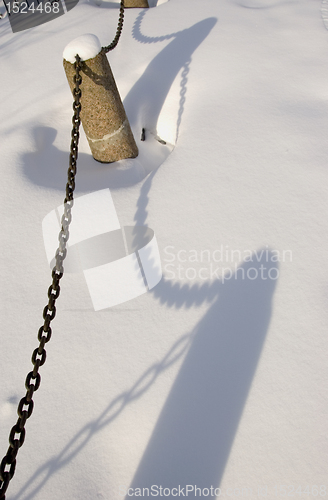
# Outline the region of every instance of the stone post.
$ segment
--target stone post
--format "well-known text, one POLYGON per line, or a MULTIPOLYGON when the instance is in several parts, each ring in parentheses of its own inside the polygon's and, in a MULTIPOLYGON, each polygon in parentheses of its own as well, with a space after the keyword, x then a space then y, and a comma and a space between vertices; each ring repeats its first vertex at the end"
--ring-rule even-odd
POLYGON ((100 42, 95 35, 88 34, 77 38, 68 44, 64 51, 64 67, 70 88, 73 92, 75 71, 74 67, 75 55, 79 55, 82 61, 82 83, 80 87, 82 92, 81 103, 81 121, 94 159, 100 162, 108 163, 127 158, 135 158, 138 154, 138 150, 106 55, 101 49, 100 42))

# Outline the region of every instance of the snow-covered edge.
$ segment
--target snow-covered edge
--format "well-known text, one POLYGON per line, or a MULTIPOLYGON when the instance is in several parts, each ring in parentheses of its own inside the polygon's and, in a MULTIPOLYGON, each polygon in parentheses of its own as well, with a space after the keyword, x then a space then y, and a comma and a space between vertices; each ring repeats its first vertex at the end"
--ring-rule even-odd
POLYGON ((76 38, 67 44, 63 52, 63 58, 67 61, 73 64, 75 61, 75 56, 78 54, 83 61, 96 57, 100 52, 102 48, 99 40, 97 36, 92 34, 85 34, 76 38))

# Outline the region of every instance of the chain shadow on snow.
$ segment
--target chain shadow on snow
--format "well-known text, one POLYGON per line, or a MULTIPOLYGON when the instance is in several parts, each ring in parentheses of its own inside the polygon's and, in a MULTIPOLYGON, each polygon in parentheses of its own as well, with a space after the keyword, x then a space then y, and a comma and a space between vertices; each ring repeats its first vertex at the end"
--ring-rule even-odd
POLYGON ((32 500, 37 493, 43 488, 53 474, 57 473, 81 451, 95 435, 107 426, 124 411, 127 405, 141 397, 156 381, 159 376, 172 365, 185 353, 189 346, 191 341, 191 334, 185 334, 177 341, 174 344, 160 361, 150 366, 139 378, 134 385, 124 392, 112 399, 100 415, 86 424, 78 431, 61 451, 38 468, 32 476, 25 482, 16 495, 12 497, 12 500, 32 500))
MULTIPOLYGON (((59 453, 41 465, 11 500, 30 500, 42 489, 49 479, 80 453, 94 436, 121 414, 128 404, 142 396, 156 381, 157 377, 184 355, 184 360, 170 393, 165 403, 145 452, 130 486, 133 490, 157 484, 172 488, 179 484, 195 484, 199 487, 218 486, 224 470, 261 351, 270 320, 272 299, 276 280, 259 278, 261 267, 271 259, 272 253, 266 249, 257 253, 253 260, 243 263, 225 282, 218 280, 198 286, 181 285, 164 280, 150 292, 155 298, 169 307, 196 306, 206 302, 212 303, 205 315, 191 332, 180 337, 159 363, 152 364, 130 389, 113 398, 100 415, 83 426, 59 453), (251 269, 259 275, 256 279, 248 278, 251 269)), ((273 262, 270 268, 278 270, 278 264, 273 262)))
MULTIPOLYGON (((250 259, 228 276, 225 281, 207 282, 190 286, 163 280, 149 292, 166 307, 189 308, 207 302, 211 303, 207 312, 191 333, 191 343, 177 377, 162 410, 134 477, 126 492, 126 500, 140 496, 141 492, 150 492, 152 485, 163 485, 172 492, 167 498, 173 498, 172 489, 180 485, 195 485, 199 488, 219 487, 258 362, 271 318, 271 306, 279 270, 274 254, 266 248, 255 252, 250 259)), ((146 180, 142 186, 135 216, 136 224, 146 225, 149 195, 155 171, 146 180)), ((195 491, 188 494, 192 498, 197 496, 195 491)))
MULTIPOLYGON (((31 500, 34 494, 42 489, 49 479, 76 456, 96 434, 117 418, 130 402, 142 396, 157 379, 158 375, 185 354, 185 359, 159 418, 130 488, 146 488, 153 484, 163 484, 172 488, 179 484, 193 484, 197 482, 198 487, 218 486, 224 470, 261 351, 271 317, 271 304, 276 280, 259 278, 253 279, 254 272, 258 275, 262 267, 271 262, 271 268, 278 270, 278 265, 272 261, 272 253, 266 249, 257 252, 251 260, 238 268, 235 273, 223 282, 218 280, 191 286, 163 279, 151 292, 154 298, 167 307, 184 308, 196 307, 206 302, 210 304, 208 311, 192 331, 178 340, 160 363, 152 365, 138 380, 131 389, 113 398, 100 415, 81 428, 57 455, 41 465, 15 496, 14 500, 31 500), (250 269, 253 274, 248 278, 250 269)), ((135 220, 137 225, 146 226, 148 217, 147 209, 151 187, 157 171, 153 171, 142 185, 136 209, 135 220)))
POLYGON ((140 13, 135 22, 132 33, 133 37, 139 42, 149 44, 161 42, 172 39, 170 43, 153 59, 137 82, 132 88, 124 100, 124 104, 131 126, 138 129, 146 128, 157 136, 157 123, 166 98, 174 81, 178 74, 182 70, 179 108, 175 134, 177 139, 185 102, 187 89, 187 78, 192 55, 197 48, 206 38, 217 22, 217 18, 212 17, 203 20, 188 28, 178 32, 157 37, 149 37, 141 33, 141 24, 147 10, 140 13))
MULTIPOLYGON (((261 351, 271 316, 271 304, 276 282, 271 279, 253 278, 254 272, 259 275, 261 268, 271 262, 271 268, 278 270, 277 263, 272 263, 272 253, 267 249, 258 251, 250 261, 243 264, 224 283, 219 280, 191 286, 163 279, 150 293, 154 298, 167 307, 184 308, 196 307, 209 302, 209 309, 192 332, 179 338, 161 361, 150 366, 130 389, 112 399, 100 415, 83 426, 58 454, 39 467, 31 477, 21 488, 13 500, 31 500, 36 493, 42 489, 49 479, 80 453, 95 435, 117 418, 130 402, 140 397, 154 384, 161 373, 185 354, 184 361, 158 420, 145 452, 130 486, 134 491, 138 488, 146 488, 154 484, 163 484, 172 488, 179 484, 193 484, 197 482, 198 487, 218 486, 224 470, 261 351), (250 269, 253 274, 248 277, 250 269)), ((136 209, 135 220, 137 225, 146 226, 148 217, 147 209, 151 187, 157 171, 153 171, 142 185, 136 209)))
MULTIPOLYGON (((182 75, 179 108, 176 127, 176 137, 181 123, 187 89, 186 84, 192 54, 209 33, 216 22, 216 18, 208 18, 183 31, 167 36, 174 38, 152 61, 125 98, 124 104, 132 129, 141 133, 142 128, 146 128, 156 134, 156 127, 159 116, 166 97, 175 78, 182 68, 182 75)), ((142 165, 137 160, 126 159, 111 165, 97 162, 90 155, 79 151, 78 162, 78 171, 76 185, 76 193, 82 193, 99 190, 104 188, 117 189, 131 186, 141 181, 148 175, 150 171, 158 168, 163 160, 150 147, 149 154, 154 156, 154 162, 147 161, 147 166, 142 165)), ((39 126, 33 128, 33 136, 36 150, 23 154, 22 159, 22 167, 25 177, 34 184, 62 191, 66 183, 66 174, 68 167, 69 153, 62 151, 54 145, 57 132, 53 127, 39 126)), ((145 37, 140 35, 140 24, 144 14, 144 10, 138 17, 134 31, 134 36, 142 41, 145 37)), ((153 38, 146 37, 148 42, 153 44, 153 38)), ((137 142, 140 138, 134 134, 137 142)))
MULTIPOLYGON (((271 304, 276 281, 269 279, 247 279, 247 273, 252 268, 258 274, 262 266, 270 260, 270 251, 258 252, 254 261, 243 263, 225 284, 218 280, 200 285, 190 286, 163 280, 151 292, 154 298, 169 307, 192 307, 209 301, 210 307, 193 331, 179 339, 159 364, 154 364, 142 375, 131 389, 112 399, 101 414, 80 429, 59 454, 40 466, 14 498, 28 500, 43 487, 50 477, 61 469, 83 449, 94 435, 118 417, 129 402, 142 396, 155 381, 161 372, 185 354, 185 358, 172 389, 166 401, 130 487, 135 488, 149 487, 153 484, 163 484, 171 488, 179 484, 195 484, 199 487, 207 487, 212 484, 218 486, 224 470, 261 351, 271 317, 271 304)), ((135 218, 136 224, 146 225, 149 193, 156 170, 154 170, 142 185, 135 218)), ((55 131, 51 130, 48 139, 52 139, 55 131)), ((278 269, 277 263, 272 263, 272 268, 278 269)), ((157 63, 150 70, 156 69, 157 63)))
MULTIPOLYGON (((276 281, 272 279, 263 279, 259 275, 260 270, 273 255, 269 252, 264 258, 243 264, 228 281, 210 286, 205 294, 207 300, 214 296, 214 301, 205 315, 192 332, 192 342, 155 426, 154 430, 130 486, 126 489, 127 498, 136 498, 144 488, 150 489, 152 485, 162 485, 171 490, 170 499, 174 497, 172 489, 180 485, 195 485, 199 488, 219 487, 258 362, 271 318, 271 307, 276 281), (259 274, 256 279, 248 279, 254 272, 259 274)), ((184 290, 184 301, 188 300, 188 292, 192 293, 189 303, 201 301, 204 291, 201 286, 198 290, 184 290)), ((154 293, 159 299, 169 297, 170 287, 164 282, 154 289, 154 293)), ((277 263, 271 262, 271 269, 276 270, 275 276, 279 276, 277 263)), ((197 496, 194 491, 188 494, 192 499, 197 496)))

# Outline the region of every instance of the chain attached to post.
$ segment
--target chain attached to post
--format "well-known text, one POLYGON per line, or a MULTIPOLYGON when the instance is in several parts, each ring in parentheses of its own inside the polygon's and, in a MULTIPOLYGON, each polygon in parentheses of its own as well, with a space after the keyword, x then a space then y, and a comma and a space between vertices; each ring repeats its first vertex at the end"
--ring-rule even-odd
POLYGON ((16 424, 12 428, 9 437, 9 447, 6 454, 2 460, 0 466, 0 500, 4 500, 10 481, 14 475, 16 466, 16 458, 19 448, 23 445, 25 438, 25 426, 27 419, 32 415, 34 403, 32 398, 35 391, 37 391, 41 382, 41 377, 39 373, 39 368, 46 362, 46 355, 45 344, 50 341, 52 331, 50 325, 56 314, 56 309, 55 304, 60 292, 60 288, 59 283, 64 271, 63 264, 67 252, 66 245, 69 238, 69 225, 71 221, 71 209, 73 205, 73 194, 75 187, 76 164, 78 155, 78 150, 81 106, 81 91, 80 87, 82 80, 80 73, 81 69, 81 62, 80 57, 76 54, 76 61, 74 65, 76 73, 74 78, 75 84, 73 109, 74 111, 72 120, 73 126, 71 135, 72 139, 71 142, 68 175, 68 179, 66 187, 66 196, 64 202, 64 213, 61 220, 62 227, 58 238, 59 242, 59 246, 56 252, 56 264, 52 271, 52 283, 48 290, 48 302, 43 311, 44 324, 39 329, 38 334, 39 346, 33 351, 32 358, 33 370, 26 376, 25 386, 27 390, 26 395, 19 401, 17 412, 19 417, 16 424))
POLYGON ((120 11, 118 23, 117 31, 115 36, 111 44, 105 47, 102 47, 102 50, 106 53, 107 53, 112 50, 116 47, 120 38, 122 32, 124 19, 124 0, 121 0, 120 7, 120 11))

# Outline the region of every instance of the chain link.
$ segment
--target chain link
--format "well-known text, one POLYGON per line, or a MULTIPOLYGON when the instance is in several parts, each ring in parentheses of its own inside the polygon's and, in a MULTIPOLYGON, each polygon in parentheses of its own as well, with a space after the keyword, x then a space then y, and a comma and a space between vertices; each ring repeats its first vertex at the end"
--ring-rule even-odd
POLYGON ((64 213, 61 220, 62 227, 58 237, 59 242, 59 246, 56 253, 56 264, 52 271, 52 283, 48 290, 48 302, 43 311, 44 324, 40 328, 38 332, 39 345, 33 352, 31 360, 33 365, 33 370, 29 372, 26 378, 25 385, 27 391, 25 396, 19 401, 17 412, 19 418, 16 423, 12 428, 9 437, 9 447, 6 454, 2 460, 0 466, 0 500, 5 499, 5 495, 10 481, 14 475, 16 466, 16 458, 19 448, 23 445, 25 438, 25 425, 27 420, 32 414, 34 405, 33 398, 34 392, 38 390, 41 382, 41 377, 39 373, 39 368, 46 362, 46 355, 45 344, 49 342, 51 338, 51 330, 50 323, 54 319, 56 312, 55 302, 60 293, 60 288, 59 283, 64 271, 63 266, 63 262, 67 253, 66 245, 69 238, 69 225, 71 221, 71 209, 73 205, 73 194, 75 187, 76 163, 78 155, 78 150, 81 106, 81 91, 80 87, 82 80, 80 73, 81 69, 81 62, 80 57, 76 54, 76 61, 74 65, 76 73, 74 77, 75 87, 73 93, 74 98, 73 107, 74 111, 72 121, 73 125, 71 137, 70 156, 69 162, 68 177, 66 188, 66 196, 64 202, 64 213))
MULTIPOLYGON (((48 290, 48 302, 43 311, 44 324, 40 328, 38 332, 39 345, 33 352, 31 360, 34 368, 26 377, 25 386, 27 391, 25 396, 19 402, 17 411, 18 417, 16 424, 12 427, 9 437, 9 447, 0 464, 0 500, 5 500, 5 495, 10 482, 14 475, 16 466, 16 458, 19 448, 23 445, 26 433, 25 428, 26 421, 32 414, 34 405, 33 398, 34 392, 38 390, 41 382, 41 377, 38 369, 46 362, 46 355, 45 344, 50 341, 52 333, 50 325, 56 314, 55 304, 60 292, 60 287, 59 283, 64 273, 63 263, 67 252, 67 242, 69 238, 69 226, 72 218, 71 211, 74 202, 73 195, 75 187, 75 181, 78 151, 81 105, 81 91, 80 86, 82 82, 81 71, 82 66, 80 57, 76 55, 74 83, 73 98, 74 96, 71 139, 68 178, 66 186, 66 196, 64 202, 64 213, 61 220, 61 230, 58 237, 59 245, 55 257, 55 266, 52 271, 52 283, 48 290)), ((124 0, 121 0, 118 25, 116 34, 110 45, 102 48, 103 52, 107 53, 116 47, 122 33, 124 17, 124 0)))
POLYGON ((121 35, 123 27, 124 15, 124 0, 121 0, 120 7, 120 11, 118 23, 117 31, 115 36, 111 44, 105 47, 102 47, 102 51, 106 53, 114 49, 117 45, 121 35))

